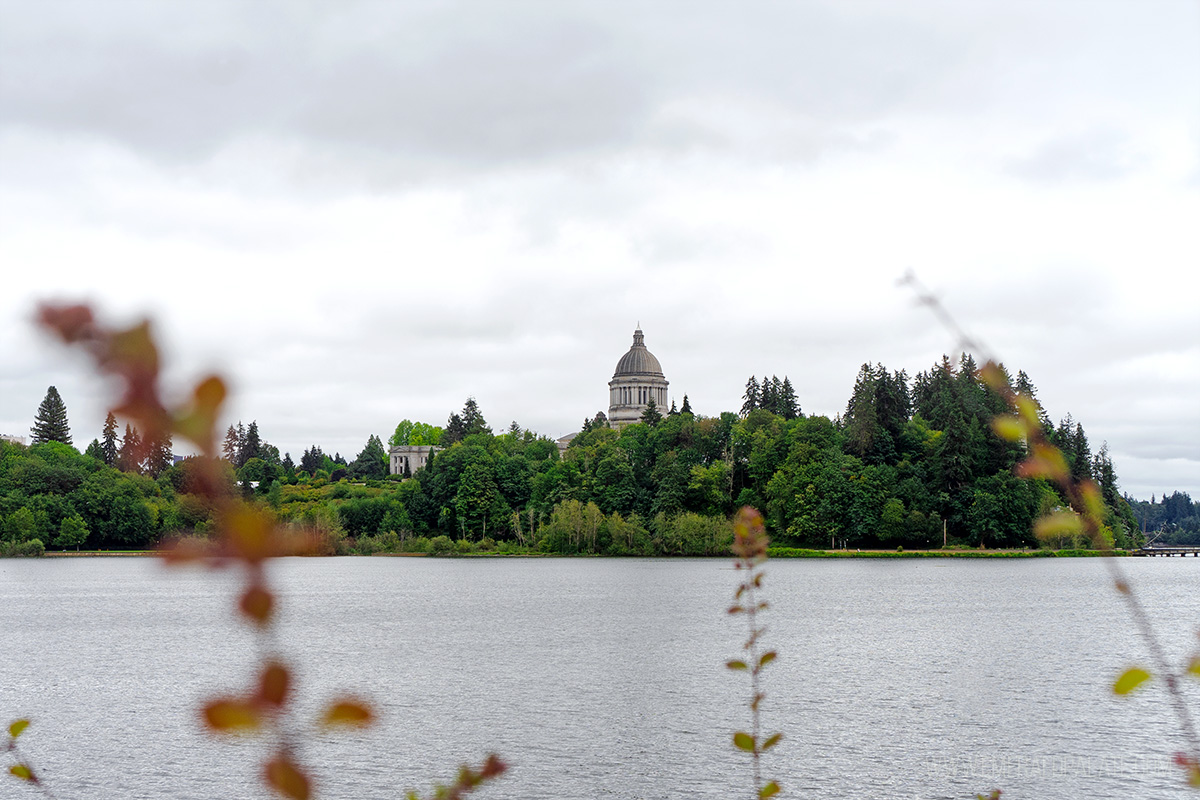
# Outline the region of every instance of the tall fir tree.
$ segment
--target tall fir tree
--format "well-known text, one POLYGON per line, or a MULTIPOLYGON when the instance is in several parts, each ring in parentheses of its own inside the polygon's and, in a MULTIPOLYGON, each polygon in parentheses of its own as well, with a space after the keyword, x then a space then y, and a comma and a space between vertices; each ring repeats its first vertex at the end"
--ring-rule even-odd
POLYGON ((682 406, 679 413, 684 414, 694 414, 687 394, 685 393, 683 400, 682 406))
POLYGON ((246 450, 247 440, 247 429, 239 419, 236 428, 236 456, 233 462, 236 467, 240 468, 248 459, 246 450))
POLYGON ((752 374, 747 381, 743 398, 744 400, 741 410, 741 414, 744 418, 752 411, 760 407, 761 394, 757 378, 752 374))
POLYGON ((142 442, 137 430, 128 424, 119 450, 117 467, 122 471, 127 472, 140 473, 142 469, 144 456, 142 442))
POLYGON ((777 377, 769 379, 764 375, 760 385, 760 394, 759 407, 772 413, 777 413, 777 391, 782 387, 777 377))
POLYGON ((653 428, 661 422, 663 418, 652 395, 651 395, 639 420, 653 428))
POLYGON ((38 444, 53 441, 71 445, 72 441, 67 416, 66 406, 55 386, 50 386, 37 411, 34 424, 31 429, 32 435, 32 444, 38 444))
POLYGON ((469 397, 466 401, 461 415, 464 428, 464 436, 476 434, 485 433, 490 435, 492 432, 482 414, 474 397, 469 397))
POLYGON ((246 430, 242 451, 240 454, 240 461, 243 464, 253 458, 263 458, 263 445, 256 420, 252 420, 246 430))
POLYGON ((305 450, 302 456, 300 464, 300 469, 312 476, 317 470, 322 468, 325 456, 321 448, 315 444, 310 448, 305 450))
POLYGON ((781 416, 788 420, 796 419, 800 414, 800 408, 793 385, 791 383, 789 378, 785 375, 781 387, 779 401, 781 416))
POLYGON ((466 434, 466 427, 462 417, 457 413, 451 413, 442 436, 442 443, 447 446, 462 440, 466 434))
POLYGON ((117 422, 114 414, 110 411, 107 415, 104 425, 102 435, 101 449, 102 459, 106 465, 116 467, 119 451, 117 440, 117 422))
POLYGON ((222 454, 225 459, 231 463, 236 464, 238 456, 238 441, 237 432, 231 424, 226 432, 222 447, 222 454))
POLYGON ((156 478, 172 465, 174 460, 172 438, 169 430, 159 438, 149 438, 144 442, 145 456, 145 471, 151 476, 156 478))
POLYGON ((364 448, 349 466, 349 473, 352 478, 375 479, 383 479, 388 473, 388 457, 379 437, 371 434, 364 448))

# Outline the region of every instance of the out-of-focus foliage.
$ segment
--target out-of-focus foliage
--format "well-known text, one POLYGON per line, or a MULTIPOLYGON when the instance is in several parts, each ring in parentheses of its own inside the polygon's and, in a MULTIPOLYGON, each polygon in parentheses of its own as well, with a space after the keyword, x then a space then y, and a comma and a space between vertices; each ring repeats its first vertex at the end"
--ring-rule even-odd
POLYGON ((764 734, 761 730, 761 705, 766 696, 763 686, 762 671, 778 657, 776 651, 763 649, 762 640, 767 628, 760 623, 760 615, 770 607, 760 594, 764 578, 762 564, 766 561, 769 542, 763 523, 763 517, 757 510, 747 507, 739 512, 733 523, 734 535, 732 550, 736 557, 735 566, 743 576, 728 612, 745 620, 748 636, 742 648, 743 655, 726 663, 728 670, 748 673, 750 680, 750 702, 751 728, 749 732, 739 730, 732 735, 735 748, 751 755, 753 771, 753 796, 762 799, 771 797, 782 791, 775 781, 763 782, 761 774, 761 757, 781 740, 782 733, 764 734))

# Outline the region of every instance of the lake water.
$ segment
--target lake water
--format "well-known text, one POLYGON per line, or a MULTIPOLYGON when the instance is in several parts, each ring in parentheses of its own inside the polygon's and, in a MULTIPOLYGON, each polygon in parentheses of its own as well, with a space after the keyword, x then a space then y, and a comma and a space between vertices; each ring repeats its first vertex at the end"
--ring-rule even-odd
MULTIPOLYGON (((375 700, 381 722, 369 732, 307 736, 302 754, 326 798, 392 798, 452 777, 455 766, 497 751, 511 764, 511 772, 476 795, 482 798, 746 798, 750 764, 729 744, 732 730, 748 726, 748 678, 722 668, 744 640, 743 621, 724 614, 740 575, 720 560, 336 558, 280 560, 271 573, 283 596, 279 646, 298 672, 302 709, 310 718, 335 691, 358 692, 375 700)), ((1181 745, 1160 686, 1115 699, 1107 687, 1123 667, 1146 659, 1100 559, 775 561, 767 564, 768 642, 781 656, 766 672, 765 725, 786 735, 764 763, 764 775, 779 780, 789 798, 967 798, 1000 787, 1009 798, 1139 797, 1190 798, 1169 758, 1181 745)), ((216 739, 199 730, 197 709, 205 698, 245 686, 256 642, 231 612, 236 575, 199 570, 169 571, 150 558, 0 560, 0 722, 27 715, 35 721, 20 741, 62 800, 74 798, 235 798, 268 796, 258 785, 256 741, 216 739)), ((1194 650, 1200 618, 1200 559, 1130 559, 1123 561, 1177 664, 1194 650)), ((1200 683, 1187 689, 1193 711, 1200 712, 1200 683)), ((0 797, 27 796, 6 781, 0 797)))

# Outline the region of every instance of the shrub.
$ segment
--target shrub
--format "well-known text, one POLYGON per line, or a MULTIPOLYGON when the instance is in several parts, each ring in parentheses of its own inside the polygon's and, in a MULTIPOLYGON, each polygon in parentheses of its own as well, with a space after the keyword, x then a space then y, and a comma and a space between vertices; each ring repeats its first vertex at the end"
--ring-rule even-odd
POLYGON ((429 545, 428 553, 432 555, 447 555, 455 552, 456 548, 454 543, 447 535, 440 535, 430 540, 429 545))
POLYGON ((0 543, 0 557, 39 557, 44 555, 45 549, 43 542, 39 539, 34 539, 21 542, 4 542, 0 543))

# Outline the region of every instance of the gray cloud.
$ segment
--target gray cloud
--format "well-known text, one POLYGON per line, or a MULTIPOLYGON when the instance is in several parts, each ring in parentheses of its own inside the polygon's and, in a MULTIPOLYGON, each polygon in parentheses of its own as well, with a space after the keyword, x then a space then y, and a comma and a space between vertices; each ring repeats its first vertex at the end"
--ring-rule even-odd
POLYGON ((1110 181, 1123 178, 1145 163, 1145 157, 1134 152, 1127 136, 1113 130, 1093 130, 1079 135, 1057 138, 1043 143, 1027 155, 1009 159, 1005 165, 1005 172, 1016 177, 1042 183, 1053 183, 1075 181, 1110 181))
POLYGON ((242 5, 210 4, 169 7, 127 26, 107 25, 115 6, 77 5, 73 16, 24 7, 3 39, 0 123, 103 138, 168 161, 204 160, 243 137, 255 135, 303 140, 351 162, 420 161, 419 171, 443 165, 480 166, 578 156, 634 145, 667 151, 725 144, 757 144, 758 134, 731 135, 719 121, 723 104, 758 104, 766 117, 752 124, 770 127, 772 114, 794 117, 802 136, 789 135, 794 149, 810 157, 828 142, 836 147, 854 139, 830 125, 867 120, 922 95, 961 59, 969 46, 912 19, 867 20, 820 6, 751 5, 736 15, 723 6, 666 7, 625 14, 578 5, 506 4, 347 5, 336 15, 319 6, 293 3, 242 5), (709 108, 716 120, 657 113, 678 98, 709 108))

